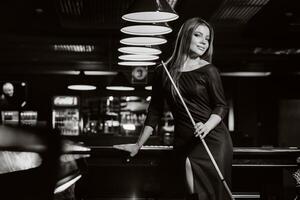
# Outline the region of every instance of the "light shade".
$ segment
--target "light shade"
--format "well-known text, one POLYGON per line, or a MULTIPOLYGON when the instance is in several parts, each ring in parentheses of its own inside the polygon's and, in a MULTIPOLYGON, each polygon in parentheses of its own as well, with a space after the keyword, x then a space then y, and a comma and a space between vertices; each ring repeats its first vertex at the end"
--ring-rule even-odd
POLYGON ((158 49, 146 47, 122 47, 118 49, 119 52, 131 54, 140 54, 138 55, 142 54, 151 55, 156 55, 161 54, 161 51, 158 49))
POLYGON ((107 86, 106 87, 107 90, 122 91, 131 91, 136 89, 130 84, 128 79, 126 75, 125 77, 125 74, 121 72, 119 72, 117 76, 114 77, 109 85, 107 86))
POLYGON ((41 71, 34 71, 31 73, 38 74, 50 74, 65 75, 79 75, 80 73, 80 71, 78 70, 45 70, 41 71))
POLYGON ((128 38, 125 38, 121 40, 120 41, 121 44, 129 45, 142 46, 157 45, 164 44, 168 41, 166 39, 159 37, 132 37, 128 38))
POLYGON ((128 26, 121 28, 121 32, 125 33, 126 34, 144 36, 154 36, 167 34, 173 31, 172 30, 170 27, 163 25, 132 25, 128 26))
POLYGON ((116 71, 84 71, 84 75, 97 75, 104 76, 117 75, 118 72, 116 71))
POLYGON ((147 61, 143 62, 142 61, 138 62, 134 62, 124 61, 122 62, 118 62, 118 65, 125 66, 152 66, 156 64, 155 62, 145 62, 147 61))
POLYGON ((130 55, 123 55, 119 56, 119 59, 127 61, 149 61, 156 60, 160 57, 159 56, 151 55, 134 54, 130 55))
POLYGON ((241 71, 239 72, 221 72, 220 75, 223 76, 239 77, 265 77, 271 75, 271 72, 251 72, 241 71))
POLYGON ((90 85, 70 85, 69 84, 68 89, 75 90, 95 90, 96 88, 96 86, 90 85))
POLYGON ((106 86, 107 91, 108 90, 121 91, 132 91, 136 89, 134 87, 124 86, 106 86))
POLYGON ((145 90, 152 90, 152 86, 145 86, 145 90))
POLYGON ((136 0, 130 8, 127 14, 123 15, 122 18, 123 19, 127 21, 135 22, 148 23, 163 22, 167 22, 175 20, 179 17, 177 14, 169 4, 166 0, 136 0))

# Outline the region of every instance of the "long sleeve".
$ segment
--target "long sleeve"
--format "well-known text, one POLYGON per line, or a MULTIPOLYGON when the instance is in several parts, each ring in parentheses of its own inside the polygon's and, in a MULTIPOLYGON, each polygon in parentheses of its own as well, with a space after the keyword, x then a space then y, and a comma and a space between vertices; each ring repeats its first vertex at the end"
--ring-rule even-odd
POLYGON ((224 95, 224 92, 220 75, 216 67, 212 66, 214 67, 210 67, 207 73, 208 83, 208 91, 210 96, 211 104, 213 108, 212 114, 216 114, 220 116, 223 119, 226 115, 228 111, 228 107, 226 101, 226 99, 224 95))
POLYGON ((152 89, 151 100, 148 108, 147 115, 144 125, 146 125, 151 126, 154 130, 162 116, 164 105, 164 99, 162 89, 162 71, 158 68, 162 68, 161 67, 157 67, 154 72, 154 76, 152 82, 152 89))

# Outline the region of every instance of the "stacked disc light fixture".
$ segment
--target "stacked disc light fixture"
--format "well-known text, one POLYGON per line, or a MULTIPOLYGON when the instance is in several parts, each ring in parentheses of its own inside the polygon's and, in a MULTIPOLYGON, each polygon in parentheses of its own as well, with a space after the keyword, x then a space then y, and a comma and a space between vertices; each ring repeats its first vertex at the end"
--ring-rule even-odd
POLYGON ((67 86, 68 89, 71 90, 86 91, 92 90, 96 90, 97 88, 96 86, 88 84, 83 83, 82 80, 85 80, 85 75, 83 71, 80 71, 79 75, 78 75, 76 83, 77 82, 81 83, 79 84, 72 84, 67 86))
POLYGON ((172 30, 167 23, 177 19, 178 15, 166 0, 136 0, 129 9, 129 12, 123 15, 122 19, 126 21, 126 26, 121 28, 121 32, 127 36, 119 41, 123 45, 118 50, 121 54, 119 57, 118 65, 123 66, 145 66, 143 67, 153 66, 157 64, 159 56, 162 53, 158 46, 167 43, 167 41, 164 36, 165 35, 172 32, 172 30))

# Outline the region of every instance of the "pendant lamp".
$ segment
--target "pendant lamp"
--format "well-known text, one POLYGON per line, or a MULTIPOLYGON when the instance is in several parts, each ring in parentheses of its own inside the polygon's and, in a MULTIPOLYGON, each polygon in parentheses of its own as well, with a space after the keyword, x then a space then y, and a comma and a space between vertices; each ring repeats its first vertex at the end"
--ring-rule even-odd
POLYGON ((132 86, 129 82, 129 81, 126 77, 122 72, 120 72, 112 79, 111 83, 107 86, 106 85, 106 90, 121 91, 132 91, 136 89, 133 87, 132 86))
POLYGON ((66 87, 71 90, 87 91, 91 90, 95 90, 98 88, 95 86, 90 84, 86 84, 86 78, 83 71, 80 71, 80 72, 76 79, 75 80, 76 83, 75 84, 71 84, 66 87))
POLYGON ((84 71, 84 75, 91 75, 106 76, 111 76, 116 75, 119 73, 116 71, 84 71))
POLYGON ((135 0, 135 1, 129 9, 129 10, 126 14, 122 16, 122 20, 123 19, 131 22, 146 23, 169 22, 170 21, 176 20, 179 16, 177 14, 174 10, 166 0, 135 0))
POLYGON ((121 32, 126 34, 140 36, 155 36, 167 34, 172 32, 172 29, 165 23, 163 24, 158 24, 140 25, 131 25, 121 28, 121 32))
POLYGON ((121 44, 129 45, 140 46, 144 46, 157 45, 164 44, 168 41, 165 38, 161 37, 128 37, 130 38, 125 38, 121 40, 120 41, 121 44))
POLYGON ((160 57, 153 55, 143 55, 133 54, 131 55, 123 55, 119 56, 120 61, 121 60, 130 61, 149 61, 156 60, 160 57))
POLYGON ((156 64, 155 62, 143 61, 135 62, 125 61, 121 61, 123 62, 118 62, 118 65, 127 66, 152 66, 156 64))
POLYGON ((132 91, 136 89, 134 87, 124 86, 106 86, 107 91, 108 90, 119 91, 132 91))
POLYGON ((133 47, 122 47, 117 50, 122 53, 134 54, 153 55, 157 55, 161 54, 161 51, 159 49, 146 47, 137 47, 131 46, 133 47))
POLYGON ((81 85, 68 85, 68 89, 73 90, 81 90, 85 91, 90 90, 95 90, 96 88, 96 86, 90 85, 85 85, 79 84, 81 85))

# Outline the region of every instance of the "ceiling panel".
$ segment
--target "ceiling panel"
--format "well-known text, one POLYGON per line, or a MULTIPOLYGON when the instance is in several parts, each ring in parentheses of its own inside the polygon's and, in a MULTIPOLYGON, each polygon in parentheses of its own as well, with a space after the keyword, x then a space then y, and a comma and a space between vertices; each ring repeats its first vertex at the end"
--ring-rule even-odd
MULTIPOLYGON (((121 19, 121 15, 126 12, 134 0, 30 0, 23 1, 14 0, 3 0, 0 4, 0 21, 1 25, 0 36, 0 72, 8 72, 13 68, 22 71, 52 70, 95 69, 111 69, 123 71, 127 69, 117 66, 119 53, 117 49, 122 45, 118 41, 126 36, 119 32, 124 23, 121 19), (60 46, 69 45, 74 49, 76 45, 92 46, 93 50, 89 52, 68 51, 63 49, 55 50, 54 45, 60 46)), ((186 19, 193 17, 201 17, 211 22, 215 29, 215 48, 214 61, 219 68, 225 71, 229 69, 255 65, 260 66, 275 66, 282 62, 286 62, 290 66, 300 66, 299 54, 290 55, 271 53, 283 49, 297 49, 300 45, 299 37, 300 33, 299 0, 180 0, 176 1, 170 0, 179 15, 179 19, 169 24, 175 30, 166 36, 168 43, 160 47, 163 52, 162 58, 166 59, 171 52, 175 39, 177 30, 186 19), (269 54, 258 54, 254 52, 258 48, 268 49, 269 54)))

